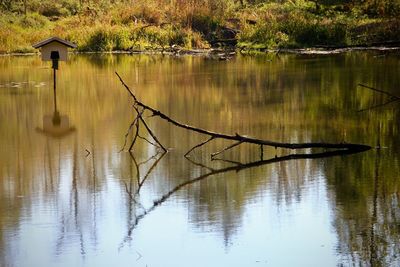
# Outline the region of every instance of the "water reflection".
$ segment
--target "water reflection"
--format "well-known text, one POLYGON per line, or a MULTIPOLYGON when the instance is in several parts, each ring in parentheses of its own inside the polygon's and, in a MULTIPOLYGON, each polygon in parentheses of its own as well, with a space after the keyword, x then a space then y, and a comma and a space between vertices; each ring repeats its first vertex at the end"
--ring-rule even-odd
POLYGON ((54 99, 53 97, 54 110, 52 114, 48 114, 43 116, 43 128, 36 127, 37 131, 45 135, 53 137, 62 137, 67 135, 75 131, 75 127, 71 126, 70 127, 69 118, 67 115, 61 115, 59 111, 58 112, 57 97, 56 80, 54 80, 54 99))
MULTIPOLYGON (((39 57, 0 57, 0 84, 23 83, 19 88, 0 87, 0 120, 0 144, 0 265, 9 266, 143 266, 252 266, 264 264, 275 266, 398 265, 400 223, 399 202, 399 109, 395 104, 359 113, 357 110, 384 102, 371 91, 356 88, 359 82, 395 93, 400 80, 398 54, 375 59, 373 53, 352 53, 332 56, 295 56, 283 55, 271 62, 262 57, 233 59, 229 62, 213 61, 195 57, 174 58, 151 56, 74 56, 59 74, 57 96, 60 106, 55 109, 48 68, 43 70, 39 57), (114 75, 115 70, 119 71, 143 101, 161 110, 177 120, 211 130, 232 133, 238 132, 265 139, 296 142, 319 141, 364 143, 384 147, 365 153, 325 158, 295 155, 285 150, 266 149, 261 162, 259 147, 237 146, 223 155, 231 162, 210 159, 208 155, 229 145, 222 141, 215 142, 194 153, 189 162, 182 155, 203 138, 172 127, 160 121, 149 118, 149 124, 164 145, 174 148, 169 154, 159 154, 155 148, 142 141, 135 144, 134 154, 118 152, 122 147, 126 130, 135 115, 131 113, 131 101, 114 75), (64 115, 78 130, 59 138, 49 138, 36 131, 36 127, 51 128, 58 108, 61 122, 64 115), (29 93, 10 94, 9 90, 29 93)), ((303 151, 299 153, 321 153, 325 151, 303 151)), ((142 131, 141 136, 151 138, 142 131)))
POLYGON ((374 158, 372 162, 363 162, 359 178, 346 175, 342 176, 350 178, 343 181, 337 181, 335 185, 335 192, 336 196, 334 202, 339 202, 340 209, 336 209, 336 214, 334 224, 339 237, 338 250, 348 262, 354 262, 356 265, 379 266, 383 265, 394 266, 398 265, 399 261, 398 257, 400 248, 395 240, 399 239, 399 222, 400 218, 399 207, 399 183, 387 177, 386 167, 398 169, 398 165, 389 167, 385 162, 388 161, 386 153, 378 150, 373 154, 374 158), (364 171, 366 167, 369 171, 364 171))
MULTIPOLYGON (((157 158, 157 154, 144 162, 138 164, 133 154, 129 153, 136 167, 137 183, 136 193, 132 194, 133 190, 132 188, 133 184, 131 179, 129 187, 125 182, 126 191, 132 202, 139 206, 143 210, 141 214, 135 216, 134 223, 130 226, 126 240, 129 240, 133 230, 142 218, 166 201, 174 194, 185 187, 201 181, 210 177, 234 171, 238 172, 250 168, 292 160, 303 159, 313 159, 347 155, 356 153, 360 153, 363 151, 351 150, 337 150, 333 151, 316 153, 294 154, 278 157, 276 156, 270 159, 265 160, 263 159, 256 161, 247 163, 235 162, 230 160, 218 159, 212 159, 235 164, 234 165, 226 168, 215 169, 194 161, 186 157, 187 160, 191 163, 211 171, 207 173, 191 179, 177 185, 158 199, 153 200, 153 205, 147 209, 137 200, 135 196, 139 195, 140 190, 146 180, 151 172, 155 168, 166 152, 163 152, 159 158, 157 158), (154 158, 156 159, 147 171, 142 180, 140 177, 140 173, 139 169, 142 164, 154 158)), ((230 234, 224 233, 225 242, 227 243, 230 234)))

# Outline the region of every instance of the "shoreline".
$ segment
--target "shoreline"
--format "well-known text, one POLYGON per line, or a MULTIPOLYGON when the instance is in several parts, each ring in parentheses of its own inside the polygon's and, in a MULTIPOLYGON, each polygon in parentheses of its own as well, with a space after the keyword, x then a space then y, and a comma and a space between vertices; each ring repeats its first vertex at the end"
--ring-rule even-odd
MULTIPOLYGON (((165 49, 143 50, 121 51, 111 51, 107 52, 101 51, 71 51, 70 53, 75 55, 84 54, 109 54, 114 55, 118 54, 137 55, 158 55, 181 56, 195 56, 222 57, 224 56, 231 57, 237 54, 246 55, 259 55, 272 53, 281 54, 316 55, 322 55, 339 54, 358 51, 400 51, 400 46, 393 47, 381 46, 348 46, 350 47, 326 48, 317 47, 301 48, 297 48, 293 49, 289 48, 273 49, 254 49, 242 50, 238 48, 231 48, 223 49, 219 48, 203 49, 165 49)), ((14 53, 0 53, 0 57, 15 56, 31 56, 38 55, 41 53, 40 52, 14 53)))

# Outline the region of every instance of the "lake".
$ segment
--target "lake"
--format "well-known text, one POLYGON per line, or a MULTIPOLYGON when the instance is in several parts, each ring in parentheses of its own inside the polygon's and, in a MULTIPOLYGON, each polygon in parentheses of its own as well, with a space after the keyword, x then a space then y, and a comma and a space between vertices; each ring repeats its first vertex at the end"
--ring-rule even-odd
MULTIPOLYGON (((0 266, 280 266, 400 266, 400 242, 400 101, 357 84, 362 84, 400 96, 400 54, 395 51, 361 51, 332 55, 312 55, 274 54, 255 56, 238 56, 228 61, 221 61, 198 56, 127 55, 73 54, 67 63, 62 62, 57 73, 56 99, 54 94, 51 64, 42 62, 39 56, 0 56, 0 266), (350 155, 299 159, 284 156, 300 153, 321 153, 323 149, 294 150, 265 147, 261 156, 259 145, 242 144, 222 153, 212 161, 210 155, 234 143, 226 140, 214 140, 183 157, 188 150, 208 137, 176 127, 149 113, 144 113, 144 119, 162 144, 170 150, 164 154, 140 137, 128 153, 136 129, 128 132, 130 124, 136 117, 131 98, 117 77, 116 70, 141 101, 159 110, 180 122, 222 133, 239 134, 280 142, 305 142, 356 143, 370 145, 374 149, 350 155), (250 165, 264 159, 261 164, 250 165)), ((140 136, 154 142, 141 124, 140 136)))

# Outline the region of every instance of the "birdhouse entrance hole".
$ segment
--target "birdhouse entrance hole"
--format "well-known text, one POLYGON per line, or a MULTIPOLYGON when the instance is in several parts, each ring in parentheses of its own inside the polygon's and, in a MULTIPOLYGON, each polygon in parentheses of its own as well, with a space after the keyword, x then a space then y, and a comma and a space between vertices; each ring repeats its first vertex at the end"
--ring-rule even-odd
POLYGON ((56 70, 57 68, 58 70, 58 62, 60 58, 59 52, 57 51, 51 51, 50 57, 52 61, 52 68, 56 70))
POLYGON ((53 60, 59 60, 60 58, 59 52, 57 51, 51 51, 50 59, 51 58, 53 60))

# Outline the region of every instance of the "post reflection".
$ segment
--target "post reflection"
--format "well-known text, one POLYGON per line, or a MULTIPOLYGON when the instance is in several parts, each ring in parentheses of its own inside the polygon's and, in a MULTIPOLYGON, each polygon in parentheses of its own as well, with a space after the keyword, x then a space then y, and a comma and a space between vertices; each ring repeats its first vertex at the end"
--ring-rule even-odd
POLYGON ((52 114, 48 114, 43 116, 43 127, 41 128, 37 127, 36 130, 41 133, 48 136, 59 138, 61 138, 75 131, 75 127, 70 125, 69 119, 68 115, 61 115, 58 109, 57 100, 57 86, 55 75, 54 78, 53 102, 54 110, 52 114))

